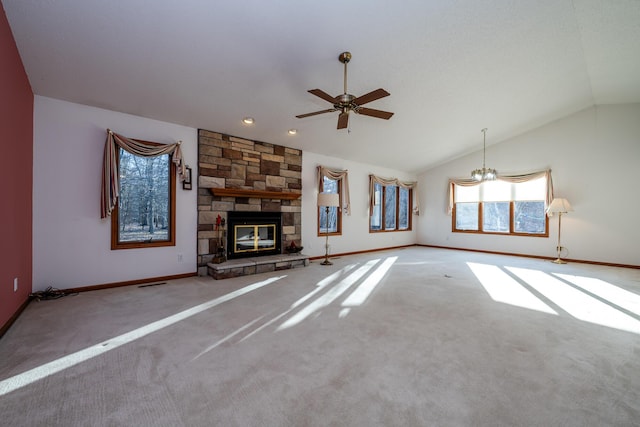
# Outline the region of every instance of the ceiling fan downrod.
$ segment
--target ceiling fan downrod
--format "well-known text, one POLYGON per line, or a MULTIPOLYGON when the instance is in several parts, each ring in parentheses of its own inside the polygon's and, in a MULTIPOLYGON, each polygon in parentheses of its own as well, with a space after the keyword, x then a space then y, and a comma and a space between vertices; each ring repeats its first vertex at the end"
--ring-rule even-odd
POLYGON ((350 60, 352 56, 350 52, 344 52, 339 55, 339 61, 343 63, 344 65, 344 93, 346 96, 347 92, 347 65, 350 60))

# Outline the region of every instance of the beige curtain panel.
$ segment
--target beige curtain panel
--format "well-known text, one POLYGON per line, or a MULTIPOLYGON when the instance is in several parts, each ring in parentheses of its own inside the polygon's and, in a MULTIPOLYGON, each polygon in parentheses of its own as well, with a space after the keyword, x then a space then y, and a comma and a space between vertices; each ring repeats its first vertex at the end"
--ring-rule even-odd
MULTIPOLYGON (((545 209, 548 207, 553 199, 553 183, 551 173, 551 169, 540 171, 527 174, 513 175, 498 175, 497 180, 513 183, 521 183, 545 177, 547 182, 547 194, 545 202, 545 209)), ((471 179, 449 179, 448 198, 449 202, 448 203, 447 213, 451 216, 453 210, 454 200, 453 201, 454 193, 454 185, 465 186, 471 186, 480 185, 482 181, 475 181, 471 179)))
POLYGON ((385 178, 370 174, 369 197, 369 207, 370 213, 373 212, 373 208, 375 201, 375 185, 376 183, 384 186, 393 185, 403 188, 412 190, 413 198, 413 214, 419 215, 420 211, 419 201, 417 189, 417 182, 405 182, 401 181, 396 178, 385 178))
POLYGON ((117 167, 117 157, 118 147, 138 156, 147 157, 153 157, 168 154, 173 154, 172 159, 180 181, 184 181, 185 177, 185 167, 181 150, 181 141, 171 144, 164 144, 130 139, 116 133, 108 129, 107 132, 107 139, 105 144, 102 177, 101 202, 101 219, 109 217, 117 204, 119 187, 119 175, 117 167))
POLYGON ((317 167, 318 183, 318 191, 322 193, 323 184, 323 180, 325 176, 333 180, 342 181, 341 190, 341 205, 344 213, 350 216, 350 200, 348 178, 348 170, 341 170, 331 169, 320 165, 317 167))

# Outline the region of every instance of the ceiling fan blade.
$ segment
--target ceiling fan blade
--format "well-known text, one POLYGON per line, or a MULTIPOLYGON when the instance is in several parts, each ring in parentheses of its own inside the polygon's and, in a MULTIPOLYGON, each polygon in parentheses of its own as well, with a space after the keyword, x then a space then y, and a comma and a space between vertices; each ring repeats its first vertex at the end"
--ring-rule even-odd
POLYGON ((339 114, 338 120, 337 129, 342 129, 346 128, 348 124, 349 115, 347 112, 343 112, 339 114))
POLYGON ((325 92, 319 89, 311 89, 313 90, 308 90, 308 92, 317 96, 331 103, 335 103, 336 101, 335 97, 333 97, 325 92))
POLYGON ((361 107, 357 111, 358 114, 384 119, 388 120, 389 119, 395 114, 393 113, 380 110, 361 107))
POLYGON ((337 111, 333 108, 331 109, 327 109, 325 110, 308 113, 295 116, 298 118, 303 118, 312 116, 325 113, 337 111))
POLYGON ((386 90, 380 88, 361 96, 354 99, 353 103, 359 106, 390 95, 386 90))

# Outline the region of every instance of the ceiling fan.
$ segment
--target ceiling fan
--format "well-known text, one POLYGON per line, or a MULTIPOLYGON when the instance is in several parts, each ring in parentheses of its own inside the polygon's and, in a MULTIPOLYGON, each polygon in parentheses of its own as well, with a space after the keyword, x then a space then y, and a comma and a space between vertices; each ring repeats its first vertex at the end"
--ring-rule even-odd
POLYGON ((307 91, 333 104, 333 108, 295 116, 298 118, 303 118, 315 115, 337 111, 341 111, 338 117, 337 129, 342 129, 347 128, 349 116, 350 112, 387 120, 392 117, 394 113, 380 110, 362 107, 365 104, 390 95, 386 90, 380 88, 359 97, 347 93, 347 65, 352 56, 350 52, 344 52, 339 55, 339 61, 344 64, 344 94, 334 97, 319 89, 314 89, 307 91))

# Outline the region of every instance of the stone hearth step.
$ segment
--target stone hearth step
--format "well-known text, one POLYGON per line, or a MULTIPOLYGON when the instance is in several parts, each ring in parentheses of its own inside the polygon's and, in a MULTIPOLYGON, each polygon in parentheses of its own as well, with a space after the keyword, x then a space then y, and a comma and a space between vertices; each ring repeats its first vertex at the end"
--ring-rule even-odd
POLYGON ((283 254, 279 255, 273 255, 229 260, 219 264, 208 263, 208 274, 215 279, 223 279, 267 272, 308 266, 309 262, 309 256, 302 254, 283 254))

